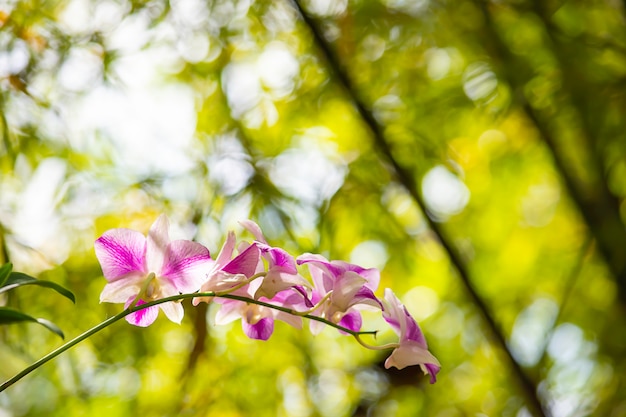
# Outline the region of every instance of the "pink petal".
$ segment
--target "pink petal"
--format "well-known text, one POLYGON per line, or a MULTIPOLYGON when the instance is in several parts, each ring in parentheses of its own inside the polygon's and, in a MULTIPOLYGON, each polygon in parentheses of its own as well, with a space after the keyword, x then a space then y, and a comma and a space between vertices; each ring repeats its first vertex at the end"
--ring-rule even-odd
POLYGON ((407 326, 406 323, 406 316, 404 313, 404 307, 391 289, 387 288, 384 293, 384 301, 385 301, 383 313, 383 317, 386 322, 390 324, 392 328, 400 337, 402 339, 405 335, 407 326))
POLYGON ((419 326, 415 320, 403 305, 403 312, 406 318, 406 328, 404 337, 408 340, 414 341, 421 345, 425 348, 427 348, 427 343, 425 338, 419 326))
POLYGON ((133 272, 145 272, 145 263, 146 239, 142 234, 136 231, 128 229, 119 228, 107 231, 99 238, 95 241, 95 251, 102 268, 104 276, 108 281, 114 281, 133 272))
POLYGON ((178 302, 169 302, 158 305, 164 313, 169 320, 175 323, 180 324, 184 315, 184 310, 182 304, 178 302))
MULTIPOLYGON (((152 306, 130 314, 125 318, 127 322, 136 326, 142 327, 146 327, 152 324, 157 318, 159 309, 158 306, 152 306)), ((134 296, 126 302, 125 308, 127 308, 134 299, 134 296)), ((138 305, 146 304, 143 300, 139 300, 138 305)))
POLYGON ((430 374, 430 383, 433 384, 436 382, 436 376, 440 370, 440 366, 433 364, 428 363, 423 366, 425 367, 428 374, 430 374))
POLYGON ((259 250, 255 245, 251 245, 226 265, 222 269, 222 270, 231 274, 242 274, 248 277, 250 277, 255 274, 260 258, 259 250))
POLYGON ((161 276, 168 279, 180 293, 185 293, 197 291, 205 280, 214 263, 211 259, 208 249, 198 243, 185 240, 177 240, 168 244, 166 248, 161 276))
POLYGON ((345 312, 348 308, 354 304, 354 297, 366 282, 364 278, 353 272, 347 272, 339 278, 335 283, 331 297, 332 302, 340 311, 345 312))
POLYGON ((263 254, 263 255, 269 262, 270 269, 276 270, 281 272, 285 272, 291 274, 297 274, 296 264, 292 256, 282 249, 278 248, 271 247, 263 244, 257 243, 257 245, 263 254))
POLYGON ((329 261, 321 255, 315 254, 306 253, 297 257, 297 264, 301 265, 306 263, 311 264, 325 272, 335 277, 335 278, 342 274, 346 269, 339 266, 334 263, 329 261))
POLYGON ((224 325, 241 318, 245 303, 236 300, 224 299, 219 299, 222 305, 218 311, 215 317, 215 323, 218 325, 224 325))
POLYGON ((299 286, 300 287, 309 286, 309 283, 302 277, 300 275, 284 273, 270 269, 265 277, 264 277, 260 286, 255 293, 254 298, 258 299, 262 296, 272 300, 276 294, 287 289, 299 286))
POLYGON ((336 275, 331 272, 328 267, 332 265, 322 256, 315 254, 306 253, 298 257, 296 261, 298 265, 307 264, 309 265, 309 270, 313 279, 314 285, 318 292, 324 295, 333 289, 336 277, 341 274, 341 271, 336 275))
POLYGON ((169 221, 166 215, 161 214, 153 224, 148 233, 146 251, 146 265, 149 272, 157 272, 161 271, 163 265, 167 247, 169 243, 169 221))
POLYGON ((146 277, 143 273, 132 273, 115 281, 107 283, 100 295, 100 302, 121 303, 125 302, 131 297, 134 299, 140 291, 146 277))
POLYGON ((244 220, 239 222, 242 226, 252 233, 256 240, 262 243, 267 244, 267 241, 266 241, 260 228, 256 223, 250 220, 244 220))
POLYGON ((310 330, 313 335, 317 335, 327 326, 323 323, 315 320, 310 320, 310 330))
POLYGON ((215 262, 215 267, 220 268, 226 265, 231 260, 235 246, 236 240, 235 234, 231 231, 229 232, 226 240, 219 253, 217 258, 215 262))
POLYGON ((264 317, 254 324, 250 324, 246 321, 242 319, 242 325, 244 332, 248 337, 252 339, 263 340, 268 340, 271 335, 272 335, 274 327, 274 321, 272 317, 264 317))
MULTIPOLYGON (((362 323, 362 318, 359 312, 354 310, 350 310, 341 319, 338 324, 344 327, 353 331, 359 331, 361 327, 362 323)), ((341 332, 342 333, 346 334, 345 332, 341 332)))
POLYGON ((362 286, 354 295, 354 300, 351 306, 364 305, 368 305, 382 310, 383 306, 381 302, 375 295, 367 286, 362 286))
POLYGON ((385 363, 385 368, 395 367, 399 369, 402 369, 408 366, 418 365, 422 366, 428 364, 439 367, 439 362, 429 351, 418 344, 410 341, 405 343, 401 343, 399 347, 393 350, 391 355, 387 359, 385 363))

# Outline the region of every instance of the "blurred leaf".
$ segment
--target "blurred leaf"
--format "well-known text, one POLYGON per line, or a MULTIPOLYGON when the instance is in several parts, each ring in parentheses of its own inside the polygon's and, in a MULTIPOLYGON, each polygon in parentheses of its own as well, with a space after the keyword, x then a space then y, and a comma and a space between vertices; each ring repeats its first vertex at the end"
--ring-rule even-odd
POLYGON ((4 286, 4 285, 8 278, 11 272, 12 268, 12 264, 11 263, 7 263, 0 267, 0 287, 4 286))
POLYGON ((4 307, 0 307, 0 325, 12 324, 22 322, 35 322, 45 327, 62 338, 64 339, 64 335, 60 328, 53 323, 45 319, 39 318, 35 318, 19 311, 10 308, 4 307))
POLYGON ((17 272, 12 272, 2 287, 0 287, 0 293, 5 292, 17 287, 27 285, 35 285, 50 288, 69 299, 75 304, 75 297, 73 293, 60 285, 50 281, 36 279, 23 273, 17 272))

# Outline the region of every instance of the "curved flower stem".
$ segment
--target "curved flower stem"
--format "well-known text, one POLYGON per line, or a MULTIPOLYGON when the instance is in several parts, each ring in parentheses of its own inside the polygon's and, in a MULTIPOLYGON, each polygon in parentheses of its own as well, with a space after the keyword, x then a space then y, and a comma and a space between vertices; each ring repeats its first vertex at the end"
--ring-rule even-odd
POLYGON ((367 347, 357 336, 367 334, 376 335, 377 331, 354 331, 322 318, 308 314, 303 315, 297 311, 289 308, 268 303, 241 296, 230 294, 226 294, 220 295, 214 292, 181 294, 152 301, 144 304, 131 306, 116 315, 109 318, 74 338, 41 358, 17 374, 0 385, 0 393, 46 363, 58 356, 72 347, 130 314, 149 307, 172 301, 178 301, 198 297, 218 297, 227 298, 258 305, 295 315, 300 315, 311 320, 315 320, 321 322, 353 336, 363 345, 367 347))
POLYGON ((253 281, 258 278, 264 277, 268 274, 265 272, 261 272, 252 276, 246 280, 227 290, 215 292, 215 296, 219 297, 223 297, 225 295, 233 292, 249 284, 253 281))
POLYGON ((378 346, 370 345, 366 343, 360 338, 360 334, 355 334, 353 335, 359 344, 368 349, 375 350, 385 350, 398 348, 400 345, 397 343, 390 343, 378 346))
POLYGON ((333 291, 331 290, 317 303, 310 309, 302 312, 297 312, 294 314, 302 317, 305 317, 310 314, 314 312, 316 310, 331 296, 333 291))
POLYGON ((136 306, 140 299, 145 295, 148 288, 152 281, 156 276, 154 272, 150 272, 143 284, 139 292, 135 298, 131 303, 128 308, 132 308, 132 307, 136 306))

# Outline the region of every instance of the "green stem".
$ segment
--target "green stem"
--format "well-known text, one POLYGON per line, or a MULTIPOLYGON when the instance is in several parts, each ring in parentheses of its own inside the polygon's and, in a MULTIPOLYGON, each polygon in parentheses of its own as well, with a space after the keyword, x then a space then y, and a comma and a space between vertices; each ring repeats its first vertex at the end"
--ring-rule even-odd
POLYGON ((266 276, 268 274, 265 272, 261 272, 252 276, 246 280, 227 290, 223 291, 215 292, 216 296, 218 297, 222 297, 227 294, 231 293, 247 285, 253 281, 254 280, 258 278, 266 276))
POLYGON ((140 310, 167 302, 193 298, 198 297, 218 297, 236 300, 248 303, 255 304, 294 315, 299 315, 308 319, 318 321, 354 336, 358 342, 365 346, 358 336, 366 334, 376 335, 377 331, 354 331, 322 318, 308 314, 303 315, 295 310, 261 301, 241 296, 230 294, 219 295, 214 292, 205 292, 201 293, 181 294, 156 300, 137 306, 132 306, 124 310, 115 316, 111 317, 64 344, 41 358, 11 378, 0 385, 0 393, 43 365, 84 340, 130 314, 140 310))
POLYGON ((312 313, 320 307, 325 301, 329 299, 333 292, 331 289, 317 304, 316 304, 310 309, 306 311, 300 312, 296 312, 295 315, 298 315, 302 317, 306 317, 308 315, 312 313))
POLYGON ((360 334, 355 334, 354 336, 358 343, 362 345, 364 347, 371 350, 385 350, 398 348, 400 346, 399 343, 390 343, 383 345, 378 346, 370 345, 366 343, 360 338, 360 334))
POLYGON ((106 320, 90 329, 66 343, 38 360, 11 378, 0 385, 0 393, 33 371, 80 342, 84 340, 133 312, 132 310, 126 309, 120 313, 106 320))

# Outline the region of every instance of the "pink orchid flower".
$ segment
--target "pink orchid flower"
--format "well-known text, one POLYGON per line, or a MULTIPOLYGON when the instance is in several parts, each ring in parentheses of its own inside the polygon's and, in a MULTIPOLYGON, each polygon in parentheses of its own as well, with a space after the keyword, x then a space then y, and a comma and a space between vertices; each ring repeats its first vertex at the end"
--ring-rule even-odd
MULTIPOLYGON (((312 304, 317 304, 326 297, 327 299, 312 313, 354 331, 360 331, 362 320, 359 309, 382 309, 382 304, 374 294, 379 284, 380 278, 379 271, 374 268, 368 269, 341 261, 329 261, 321 255, 311 254, 304 254, 297 258, 297 264, 308 264, 314 283, 314 288, 311 295, 312 304)), ((311 332, 315 334, 320 332, 324 325, 316 321, 311 321, 311 332)))
MULTIPOLYGON (((233 232, 229 232, 227 239, 200 289, 200 292, 228 292, 245 283, 259 270, 261 266, 259 249, 254 245, 249 245, 233 258, 233 254, 236 242, 235 236, 233 232)), ((212 301, 213 297, 195 297, 191 303, 195 306, 202 302, 208 302, 212 301)))
MULTIPOLYGON (((267 340, 272 335, 274 328, 274 321, 279 320, 283 321, 298 329, 302 328, 302 317, 267 307, 236 300, 222 298, 216 299, 216 303, 223 304, 216 315, 215 322, 218 325, 226 324, 241 318, 243 331, 250 339, 267 340)), ((306 307, 304 298, 301 293, 289 290, 285 290, 278 293, 270 300, 264 297, 259 300, 267 303, 289 308, 298 311, 306 307)), ((251 298, 257 287, 253 283, 245 289, 236 290, 233 294, 244 296, 251 298)))
POLYGON ((429 352, 426 340, 419 326, 413 317, 409 313, 404 305, 403 306, 391 289, 385 289, 383 317, 387 323, 388 322, 399 337, 399 345, 386 360, 385 367, 389 368, 393 366, 400 369, 413 365, 419 365, 425 374, 430 374, 430 383, 436 383, 436 375, 440 369, 440 362, 429 352))
POLYGON ((266 240, 259 226, 254 222, 250 220, 244 220, 239 223, 252 233, 256 240, 253 244, 259 249, 262 256, 267 261, 267 270, 261 284, 253 295, 256 300, 264 297, 271 300, 278 293, 287 289, 294 288, 303 294, 305 288, 310 288, 310 283, 298 274, 296 263, 293 257, 283 249, 270 246, 266 240))
MULTIPOLYGON (((199 289, 213 263, 208 250, 199 243, 183 240, 170 241, 168 232, 169 222, 165 215, 161 215, 150 228, 147 237, 136 231, 124 228, 110 229, 95 241, 95 251, 102 268, 104 276, 108 282, 100 295, 100 302, 125 303, 125 309, 135 302, 139 305, 155 300, 184 293, 194 292, 199 289)), ((159 307, 172 322, 180 323, 184 314, 183 306, 177 302, 168 302, 140 310, 127 316, 125 320, 134 325, 144 327, 153 323, 157 319, 159 307)))

